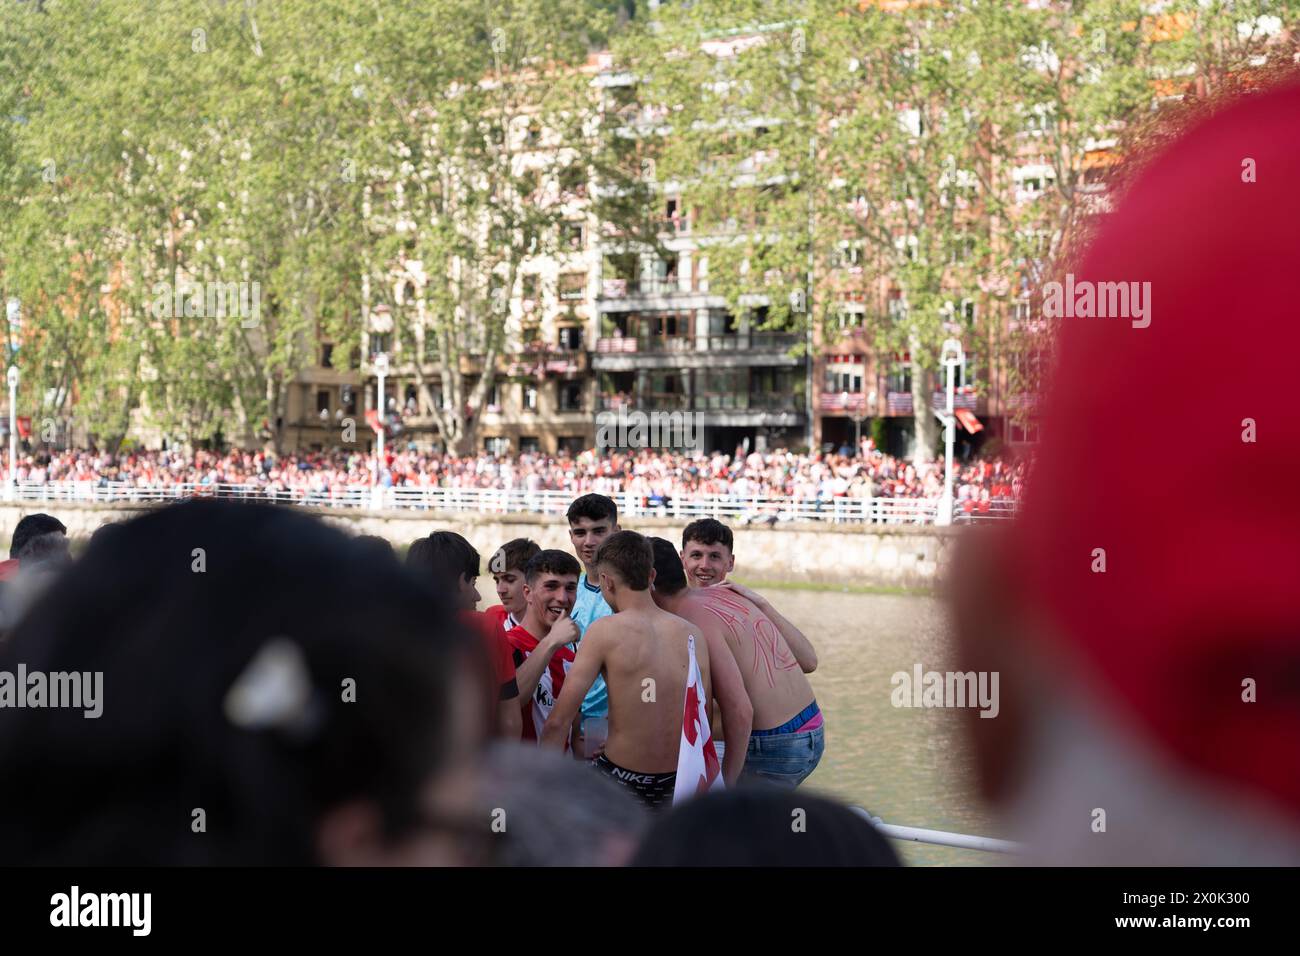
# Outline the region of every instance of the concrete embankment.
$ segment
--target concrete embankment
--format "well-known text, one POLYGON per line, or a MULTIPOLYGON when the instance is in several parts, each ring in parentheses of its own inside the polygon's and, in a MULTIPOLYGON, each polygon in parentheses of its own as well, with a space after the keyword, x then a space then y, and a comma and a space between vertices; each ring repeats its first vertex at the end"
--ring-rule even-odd
MULTIPOLYGON (((738 579, 792 585, 922 589, 933 588, 949 556, 956 530, 927 527, 802 522, 770 527, 735 527, 738 579)), ((438 529, 455 530, 472 542, 486 560, 495 547, 514 537, 529 537, 545 548, 571 549, 563 517, 526 514, 501 515, 402 510, 385 511, 305 509, 352 533, 380 535, 402 549, 415 539, 438 529)), ((22 515, 44 511, 65 522, 72 537, 85 539, 104 522, 129 520, 155 505, 36 503, 0 504, 0 533, 6 541, 22 515)), ((685 522, 659 518, 625 519, 624 527, 679 542, 685 522)))

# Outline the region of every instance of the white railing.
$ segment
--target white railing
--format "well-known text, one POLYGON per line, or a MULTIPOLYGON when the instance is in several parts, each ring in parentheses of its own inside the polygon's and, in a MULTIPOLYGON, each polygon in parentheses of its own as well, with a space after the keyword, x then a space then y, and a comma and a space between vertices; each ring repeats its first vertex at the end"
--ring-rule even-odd
POLYGON ((885 836, 898 840, 998 853, 1018 855, 1025 853, 1023 845, 1006 840, 910 826, 888 824, 861 807, 853 806, 852 810, 869 821, 885 836))
MULTIPOLYGON (((357 484, 328 490, 290 489, 278 491, 259 485, 219 484, 181 484, 140 487, 125 483, 69 482, 19 483, 12 495, 21 502, 130 504, 171 501, 194 497, 206 497, 291 504, 327 508, 405 509, 493 514, 526 513, 561 516, 578 492, 559 490, 543 490, 397 486, 378 489, 357 484)), ((740 524, 770 524, 793 521, 903 525, 933 525, 938 509, 937 499, 836 497, 815 499, 762 495, 713 495, 673 498, 662 503, 633 492, 612 493, 621 513, 631 517, 660 517, 684 520, 709 517, 740 524)), ((976 519, 1009 517, 1013 510, 1011 503, 998 502, 988 515, 976 515, 976 519)), ((957 523, 969 521, 972 517, 962 514, 958 508, 957 523)))

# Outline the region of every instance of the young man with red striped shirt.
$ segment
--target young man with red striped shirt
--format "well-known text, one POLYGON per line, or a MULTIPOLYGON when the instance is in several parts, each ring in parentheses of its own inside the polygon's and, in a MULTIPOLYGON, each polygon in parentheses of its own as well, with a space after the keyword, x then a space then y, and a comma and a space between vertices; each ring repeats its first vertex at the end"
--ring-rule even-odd
MULTIPOLYGON (((525 565, 525 612, 520 624, 506 632, 506 638, 514 650, 514 660, 523 716, 523 740, 537 741, 561 692, 575 653, 567 646, 578 639, 578 627, 570 615, 575 602, 581 569, 575 558, 561 550, 542 550, 525 565)), ((572 732, 565 735, 566 748, 573 736, 572 732)), ((571 732, 578 727, 579 719, 574 719, 571 732)))

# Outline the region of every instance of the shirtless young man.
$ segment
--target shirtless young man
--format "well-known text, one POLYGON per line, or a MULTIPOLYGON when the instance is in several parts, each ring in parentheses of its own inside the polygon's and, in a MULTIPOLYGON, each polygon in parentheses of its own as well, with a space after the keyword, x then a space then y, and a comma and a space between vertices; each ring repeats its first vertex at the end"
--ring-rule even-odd
MULTIPOLYGON (((699 632, 718 631, 739 667, 754 712, 753 729, 748 736, 745 776, 759 778, 791 787, 797 786, 812 773, 824 752, 824 726, 811 686, 805 675, 816 667, 816 654, 801 632, 773 610, 761 596, 732 582, 708 588, 690 588, 677 550, 666 539, 654 538, 652 542, 656 570, 654 599, 662 609, 690 621, 699 632)), ((733 733, 724 712, 723 729, 726 735, 725 762, 742 743, 743 736, 733 733)))
POLYGON ((714 518, 704 518, 692 522, 683 530, 681 556, 689 587, 702 588, 725 583, 729 573, 734 570, 733 533, 729 527, 714 518))
MULTIPOLYGON (((609 536, 596 554, 594 566, 603 595, 615 613, 591 623, 541 737, 542 745, 560 747, 587 691, 598 675, 604 674, 609 696, 609 735, 603 752, 594 760, 595 767, 629 789, 650 807, 669 806, 673 797, 683 724, 683 705, 688 677, 688 638, 698 632, 688 622, 657 607, 650 591, 654 576, 652 548, 645 536, 625 530, 609 536)), ((746 727, 753 716, 734 662, 714 674, 706 641, 697 638, 694 648, 707 699, 717 698, 726 726, 746 727)), ((722 769, 725 782, 733 785, 743 764, 743 754, 728 755, 722 769)))

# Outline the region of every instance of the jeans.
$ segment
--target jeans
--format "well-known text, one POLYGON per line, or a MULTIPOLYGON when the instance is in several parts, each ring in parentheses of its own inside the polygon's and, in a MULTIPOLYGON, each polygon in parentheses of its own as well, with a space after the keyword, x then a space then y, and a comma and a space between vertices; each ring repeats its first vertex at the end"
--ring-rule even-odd
POLYGON ((750 737, 741 783, 758 782, 773 784, 792 789, 800 785, 816 768, 824 754, 824 724, 811 731, 750 737))

